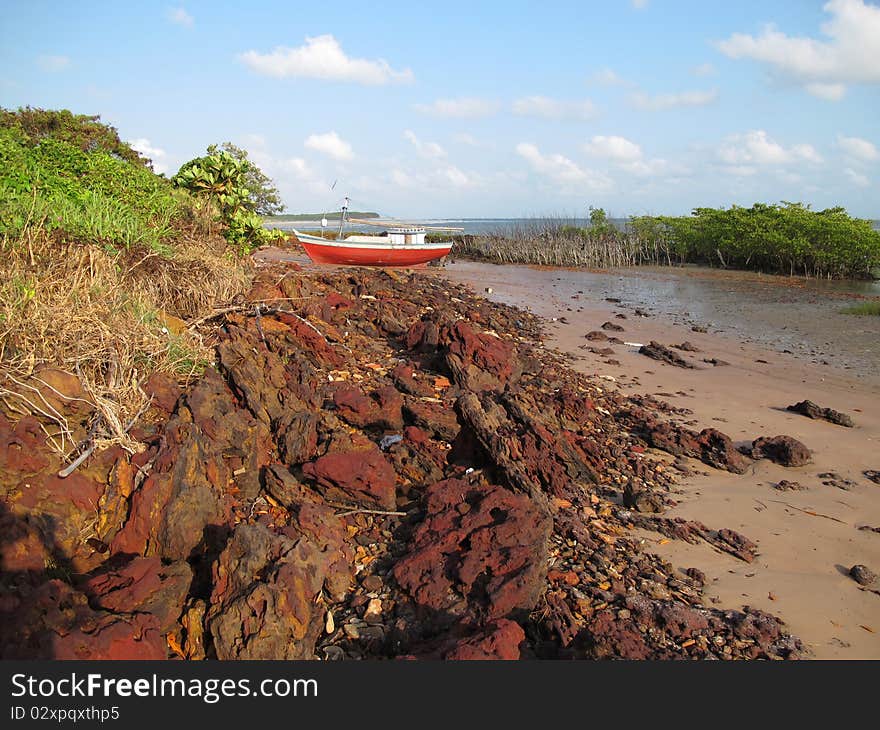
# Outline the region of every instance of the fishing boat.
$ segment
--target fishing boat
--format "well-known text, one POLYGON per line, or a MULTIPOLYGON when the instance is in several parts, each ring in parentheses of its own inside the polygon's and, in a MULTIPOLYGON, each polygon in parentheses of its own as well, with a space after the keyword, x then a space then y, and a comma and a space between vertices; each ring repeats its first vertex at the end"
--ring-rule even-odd
MULTIPOLYGON (((377 219, 346 219, 349 199, 345 198, 338 231, 334 240, 293 230, 297 239, 313 262, 321 264, 352 265, 413 268, 425 266, 428 262, 448 255, 453 245, 453 241, 429 242, 425 241, 428 230, 437 231, 462 232, 461 228, 430 227, 417 224, 377 219), (343 238, 343 230, 346 223, 381 227, 385 229, 380 235, 351 234, 343 238)), ((327 222, 322 219, 322 230, 327 222)))

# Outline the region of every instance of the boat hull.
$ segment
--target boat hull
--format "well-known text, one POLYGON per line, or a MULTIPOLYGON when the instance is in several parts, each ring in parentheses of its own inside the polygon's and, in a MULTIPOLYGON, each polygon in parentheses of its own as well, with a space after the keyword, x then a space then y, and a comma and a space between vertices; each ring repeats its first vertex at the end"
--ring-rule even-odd
POLYGON ((344 241, 329 241, 296 232, 297 239, 313 262, 321 264, 350 265, 411 268, 425 265, 430 261, 438 259, 449 254, 453 242, 418 244, 381 244, 351 243, 344 241))

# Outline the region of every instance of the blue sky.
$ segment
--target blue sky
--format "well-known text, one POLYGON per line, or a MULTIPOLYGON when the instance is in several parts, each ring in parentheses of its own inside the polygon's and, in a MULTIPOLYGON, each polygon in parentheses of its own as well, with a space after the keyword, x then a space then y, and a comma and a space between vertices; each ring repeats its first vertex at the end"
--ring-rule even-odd
POLYGON ((0 27, 0 107, 27 105, 100 115, 169 174, 213 142, 229 140, 245 148, 278 185, 290 212, 334 210, 347 192, 355 207, 397 216, 496 217, 583 213, 589 205, 604 207, 610 214, 685 213, 694 207, 796 200, 821 208, 841 204, 857 215, 880 219, 880 4, 866 0, 743 0, 734 4, 665 0, 605 0, 601 2, 328 2, 53 2, 2 0, 0 27))

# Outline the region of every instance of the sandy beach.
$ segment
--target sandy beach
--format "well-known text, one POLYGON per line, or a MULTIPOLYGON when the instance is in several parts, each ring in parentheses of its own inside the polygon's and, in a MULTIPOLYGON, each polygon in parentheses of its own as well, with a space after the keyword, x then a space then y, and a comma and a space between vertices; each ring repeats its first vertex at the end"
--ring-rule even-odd
MULTIPOLYGON (((862 473, 880 468, 880 367, 873 354, 838 352, 841 367, 823 364, 809 344, 788 354, 761 344, 746 343, 736 332, 694 332, 687 318, 658 313, 651 316, 636 316, 635 305, 619 294, 615 276, 610 275, 589 287, 573 272, 458 262, 442 271, 447 278, 469 284, 489 299, 522 306, 551 321, 546 346, 572 354, 574 368, 605 378, 608 386, 626 393, 650 394, 693 413, 675 419, 693 428, 716 427, 741 445, 761 436, 791 435, 813 450, 812 464, 789 469, 765 460, 755 462, 743 476, 715 470, 693 460, 693 476, 681 479, 673 499, 679 503, 664 516, 699 520, 716 528, 730 527, 758 543, 761 554, 749 565, 704 543, 697 545, 665 539, 654 533, 640 532, 647 548, 681 568, 696 567, 707 574, 706 599, 722 608, 757 607, 780 616, 817 659, 880 659, 880 595, 857 584, 847 573, 852 564, 880 565, 880 534, 860 527, 880 527, 880 487, 862 473), (635 346, 586 341, 584 335, 609 321, 624 327, 623 332, 607 332, 628 343, 659 342, 668 346, 689 340, 700 352, 682 352, 698 369, 678 368, 644 357, 635 346), (785 411, 786 406, 806 399, 852 415, 856 428, 847 428, 785 411), (612 348, 615 354, 602 357, 582 348, 595 345, 612 348), (798 482, 801 490, 781 491, 773 486, 782 480, 798 482), (703 358, 727 362, 719 367, 703 362, 703 358)), ((849 318, 852 328, 876 326, 857 318, 849 318)), ((672 462, 670 455, 657 451, 656 456, 672 462)), ((748 322, 749 310, 745 306, 740 317, 748 322)))

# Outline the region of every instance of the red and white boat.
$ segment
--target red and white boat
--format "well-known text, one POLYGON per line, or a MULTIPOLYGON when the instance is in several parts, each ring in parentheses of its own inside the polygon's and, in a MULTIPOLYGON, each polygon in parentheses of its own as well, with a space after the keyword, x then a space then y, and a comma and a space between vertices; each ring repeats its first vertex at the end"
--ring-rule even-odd
MULTIPOLYGON (((333 240, 292 230, 312 262, 321 264, 354 265, 389 267, 419 267, 449 254, 454 241, 429 242, 425 240, 428 227, 392 221, 352 219, 346 221, 347 205, 343 207, 338 234, 333 240), (386 229, 381 235, 352 234, 342 238, 342 231, 346 222, 382 227, 386 229)), ((460 231, 463 229, 431 227, 431 230, 460 231)))

